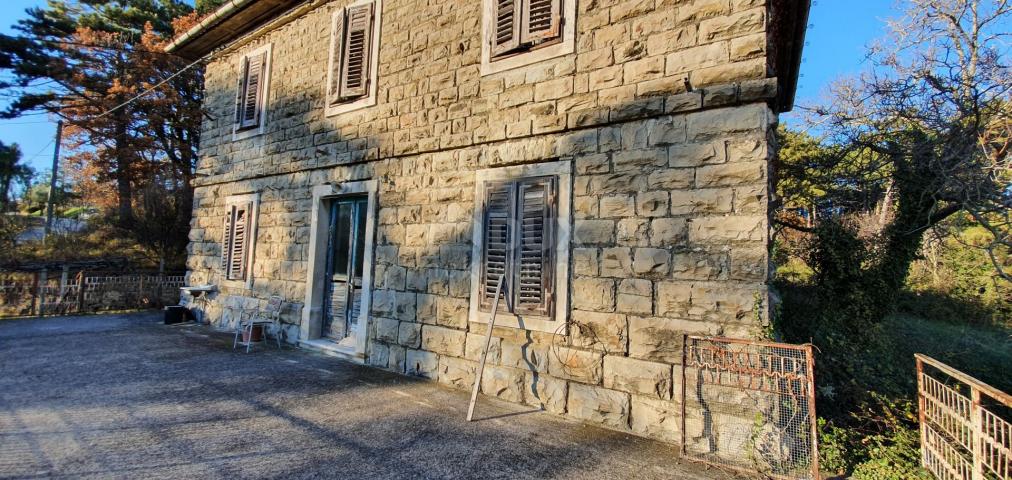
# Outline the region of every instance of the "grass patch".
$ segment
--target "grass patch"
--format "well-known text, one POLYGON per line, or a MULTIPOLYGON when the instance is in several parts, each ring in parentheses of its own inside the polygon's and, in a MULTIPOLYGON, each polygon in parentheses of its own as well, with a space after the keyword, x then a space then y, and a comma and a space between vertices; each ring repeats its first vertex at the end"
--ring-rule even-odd
POLYGON ((969 324, 950 322, 921 318, 905 314, 899 314, 889 317, 883 324, 883 330, 892 336, 891 351, 884 358, 890 357, 909 366, 911 385, 915 385, 913 353, 921 353, 932 357, 1006 392, 1012 391, 1012 378, 1007 371, 1012 362, 1012 329, 1000 326, 969 324))

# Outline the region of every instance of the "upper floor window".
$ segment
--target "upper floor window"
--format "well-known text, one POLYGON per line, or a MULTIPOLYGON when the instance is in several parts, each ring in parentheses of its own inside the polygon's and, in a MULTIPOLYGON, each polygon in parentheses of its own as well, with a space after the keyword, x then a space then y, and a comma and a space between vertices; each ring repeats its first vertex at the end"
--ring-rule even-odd
POLYGON ((378 60, 378 52, 381 0, 369 0, 357 2, 335 12, 332 18, 331 37, 326 94, 327 102, 326 115, 332 115, 376 104, 376 76, 378 60))
POLYGON ((237 87, 233 133, 234 139, 239 139, 263 133, 265 122, 270 72, 271 54, 271 45, 267 44, 243 56, 241 62, 237 87))
POLYGON ((484 35, 482 63, 482 74, 488 74, 529 64, 573 52, 575 45, 575 22, 576 0, 484 0, 484 35))

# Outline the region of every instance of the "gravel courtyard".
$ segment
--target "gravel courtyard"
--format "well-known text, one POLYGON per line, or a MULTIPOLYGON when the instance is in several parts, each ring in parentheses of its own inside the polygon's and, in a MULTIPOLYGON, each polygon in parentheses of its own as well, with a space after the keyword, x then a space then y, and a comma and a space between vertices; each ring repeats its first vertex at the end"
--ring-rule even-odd
POLYGON ((468 394, 296 349, 261 346, 251 354, 231 350, 231 336, 201 326, 161 326, 159 313, 0 321, 0 478, 90 477, 95 478, 581 478, 608 479, 659 478, 697 479, 725 478, 717 472, 680 462, 673 447, 622 434, 572 423, 550 415, 482 398, 477 409, 478 422, 464 422, 468 394))

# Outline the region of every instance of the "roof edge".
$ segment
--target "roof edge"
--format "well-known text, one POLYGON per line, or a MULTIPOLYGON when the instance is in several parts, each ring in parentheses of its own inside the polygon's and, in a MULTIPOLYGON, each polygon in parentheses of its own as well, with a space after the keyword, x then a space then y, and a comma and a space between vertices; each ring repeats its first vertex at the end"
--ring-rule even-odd
POLYGON ((215 25, 237 12, 247 5, 257 0, 228 0, 228 1, 198 23, 179 36, 174 38, 165 48, 165 52, 172 53, 178 51, 179 49, 195 39, 215 25))

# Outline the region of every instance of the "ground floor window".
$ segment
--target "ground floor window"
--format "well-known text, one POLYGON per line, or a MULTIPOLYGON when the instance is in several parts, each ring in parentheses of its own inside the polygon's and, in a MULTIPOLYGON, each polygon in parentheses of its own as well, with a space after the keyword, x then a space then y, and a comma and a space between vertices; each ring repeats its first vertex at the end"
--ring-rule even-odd
POLYGON ((537 330, 556 331, 565 318, 567 305, 571 178, 570 162, 547 162, 539 164, 483 170, 476 173, 476 198, 473 242, 471 316, 474 321, 488 321, 500 281, 502 291, 495 323, 537 330))

